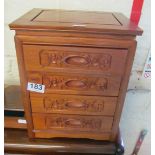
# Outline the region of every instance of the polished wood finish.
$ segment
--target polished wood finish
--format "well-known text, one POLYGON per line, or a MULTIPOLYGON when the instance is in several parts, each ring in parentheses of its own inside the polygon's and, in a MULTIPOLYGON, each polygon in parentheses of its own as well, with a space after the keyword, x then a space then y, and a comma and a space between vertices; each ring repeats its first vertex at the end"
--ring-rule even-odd
POLYGON ((104 139, 105 140, 109 140, 110 136, 110 133, 112 125, 113 119, 112 117, 94 116, 85 116, 79 115, 81 116, 73 115, 69 115, 49 114, 39 114, 33 113, 34 131, 36 136, 42 138, 64 137, 79 138, 90 138, 100 140, 104 139), (76 130, 76 135, 75 133, 76 130))
POLYGON ((124 74, 123 81, 122 81, 119 94, 121 94, 118 97, 118 103, 119 103, 121 104, 117 104, 117 107, 115 112, 114 123, 113 121, 112 137, 110 138, 115 139, 115 135, 118 133, 118 129, 117 125, 118 125, 120 120, 121 114, 123 108, 123 104, 125 100, 125 97, 126 93, 129 80, 130 74, 132 67, 133 62, 136 49, 136 44, 137 46, 136 42, 133 42, 132 46, 129 47, 129 51, 128 58, 126 64, 126 68, 124 74))
POLYGON ((119 130, 119 123, 130 73, 134 57, 136 46, 136 42, 135 37, 142 34, 142 30, 131 22, 121 14, 117 13, 94 12, 72 11, 54 10, 34 9, 11 24, 9 28, 16 30, 15 40, 16 44, 18 62, 21 82, 21 86, 23 97, 24 108, 28 125, 28 131, 29 137, 33 138, 42 137, 40 138, 59 137, 85 138, 115 141, 119 130), (45 94, 40 94, 27 91, 27 82, 41 83, 45 85, 45 94), (78 129, 77 133, 75 135, 75 129, 78 129))
POLYGON ((50 94, 44 95, 31 93, 30 96, 31 100, 32 112, 45 113, 54 113, 69 114, 73 114, 92 115, 97 115, 114 116, 115 109, 117 102, 117 97, 103 97, 95 96, 97 97, 91 96, 87 96, 67 95, 62 95, 50 94))
MULTIPOLYGON (((94 155, 99 154, 109 154, 122 155, 124 150, 123 142, 120 135, 119 133, 117 138, 116 142, 107 142, 90 140, 82 139, 75 139, 55 138, 46 140, 38 139, 36 140, 28 139, 27 131, 22 129, 23 130, 12 129, 12 125, 15 127, 19 127, 14 124, 8 122, 9 128, 5 128, 4 133, 4 146, 5 154, 24 154, 49 154, 62 155, 66 154, 79 155, 84 153, 86 154, 90 154, 94 155), (61 151, 63 153, 60 153, 60 149, 61 151)), ((19 112, 23 112, 23 108, 19 109, 20 106, 21 108, 22 103, 20 99, 21 94, 20 87, 18 86, 9 86, 5 88, 5 101, 11 101, 10 103, 4 104, 4 109, 6 104, 7 106, 7 111, 15 112, 16 115, 20 114, 19 113, 19 112), (18 102, 14 102, 14 106, 13 106, 11 98, 18 102)), ((45 133, 48 137, 49 133, 44 131, 42 135, 39 131, 40 135, 45 136, 45 133)), ((104 136, 108 136, 108 134, 104 132, 104 136)), ((14 116, 10 116, 9 118, 14 118, 14 116)))
POLYGON ((57 31, 63 31, 84 32, 98 33, 111 34, 119 34, 120 36, 120 31, 121 29, 121 34, 130 35, 141 35, 143 31, 139 28, 133 23, 128 20, 125 16, 120 13, 115 13, 95 12, 78 11, 58 10, 53 10, 37 9, 33 9, 33 10, 29 12, 23 16, 12 23, 10 25, 11 29, 22 30, 26 30, 24 29, 30 30, 57 31))
POLYGON ((51 93, 68 94, 87 95, 99 95, 114 96, 118 96, 121 81, 121 77, 104 76, 84 75, 85 74, 80 75, 78 74, 74 74, 70 75, 70 73, 66 74, 65 72, 65 74, 49 73, 40 73, 28 72, 27 77, 28 75, 28 81, 30 82, 44 84, 46 88, 45 93, 51 93))
POLYGON ((71 47, 49 46, 41 46, 27 45, 23 45, 24 57, 26 70, 31 71, 46 71, 48 72, 52 70, 52 71, 63 72, 64 70, 70 72, 76 72, 80 73, 82 72, 93 73, 97 73, 111 75, 122 75, 125 65, 127 53, 127 50, 123 49, 114 49, 102 48, 98 48, 78 47, 80 48, 75 47, 69 48, 71 47))
POLYGON ((39 114, 33 113, 33 116, 34 130, 65 130, 63 131, 69 130, 73 131, 77 130, 76 132, 88 131, 93 132, 110 132, 112 126, 113 118, 114 117, 96 116, 87 116, 79 115, 81 116, 75 115, 49 114, 39 114))
POLYGON ((25 117, 27 121, 27 125, 29 137, 34 137, 34 133, 32 132, 33 128, 32 116, 30 112, 31 110, 30 100, 29 97, 29 92, 25 89, 27 89, 27 81, 25 77, 26 73, 25 72, 24 66, 23 53, 21 52, 22 50, 22 44, 21 40, 18 39, 18 37, 15 37, 16 53, 18 61, 18 65, 20 77, 20 84, 22 95, 22 99, 24 107, 25 115, 25 117))

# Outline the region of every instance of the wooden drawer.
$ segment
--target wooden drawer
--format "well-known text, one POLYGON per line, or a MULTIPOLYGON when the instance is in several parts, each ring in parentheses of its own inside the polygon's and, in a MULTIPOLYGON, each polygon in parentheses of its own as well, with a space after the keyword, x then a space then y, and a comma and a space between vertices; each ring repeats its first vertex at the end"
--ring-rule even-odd
POLYGON ((95 116, 77 115, 72 115, 54 114, 46 114, 32 113, 34 128, 34 130, 57 130, 66 131, 66 130, 70 131, 74 131, 79 132, 77 131, 84 132, 88 132, 86 131, 93 132, 110 132, 112 127, 113 119, 113 117, 95 116))
POLYGON ((38 73, 30 72, 32 73, 28 73, 28 81, 31 82, 43 84, 45 85, 45 93, 53 93, 68 94, 95 95, 117 96, 118 96, 120 86, 121 78, 122 77, 100 76, 101 77, 93 75, 91 76, 87 75, 71 74, 72 75, 66 74, 46 73, 38 73))
POLYGON ((117 101, 117 99, 116 97, 112 97, 86 96, 66 95, 46 94, 31 94, 30 96, 31 100, 31 104, 32 112, 49 113, 53 113, 70 114, 74 114, 93 115, 102 115, 113 116, 114 114, 117 101))
POLYGON ((100 73, 106 73, 110 75, 112 74, 117 75, 122 75, 124 71, 125 63, 126 62, 127 50, 123 49, 119 49, 97 48, 91 48, 73 47, 53 46, 49 46, 27 45, 23 45, 24 57, 26 69, 28 71, 57 71, 61 72, 68 71, 79 72, 100 73))

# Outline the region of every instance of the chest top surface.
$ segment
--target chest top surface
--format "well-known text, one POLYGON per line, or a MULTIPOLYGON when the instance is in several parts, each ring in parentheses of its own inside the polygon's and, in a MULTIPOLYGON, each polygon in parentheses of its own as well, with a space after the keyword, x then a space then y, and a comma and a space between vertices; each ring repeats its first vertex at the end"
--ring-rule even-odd
POLYGON ((76 31, 80 32, 99 33, 114 34, 135 35, 140 35, 142 34, 142 30, 122 14, 121 13, 101 12, 76 11, 60 10, 55 10, 37 9, 33 9, 9 25, 11 29, 20 30, 50 31, 56 30, 59 31, 71 31, 76 32, 76 31))

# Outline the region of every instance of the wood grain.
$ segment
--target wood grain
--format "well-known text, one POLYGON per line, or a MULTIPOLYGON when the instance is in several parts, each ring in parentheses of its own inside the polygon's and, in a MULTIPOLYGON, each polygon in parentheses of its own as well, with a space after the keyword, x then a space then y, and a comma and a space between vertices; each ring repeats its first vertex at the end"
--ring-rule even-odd
POLYGON ((31 102, 32 112, 43 113, 52 113, 71 114, 75 114, 94 115, 101 115, 112 116, 114 115, 115 109, 117 102, 117 98, 115 97, 109 97, 89 96, 83 96, 71 95, 67 95, 47 94, 39 94, 31 93, 30 98, 31 98, 31 102))
POLYGON ((66 137, 78 139, 87 139, 92 140, 96 139, 94 140, 110 141, 110 137, 111 133, 109 132, 101 132, 103 133, 95 132, 97 133, 89 132, 76 132, 76 133, 75 135, 75 131, 69 132, 67 132, 67 130, 64 132, 57 130, 35 130, 34 133, 36 138, 59 138, 57 137, 62 138, 66 138, 66 137))
POLYGON ((136 35, 142 35, 143 31, 129 20, 123 15, 119 13, 91 12, 78 11, 34 9, 9 25, 11 29, 17 30, 15 38, 21 85, 25 113, 28 124, 28 129, 29 137, 34 138, 67 137, 78 138, 88 138, 113 141, 116 141, 119 127, 119 122, 121 115, 130 74, 136 48, 136 43, 135 39, 136 35), (38 94, 27 91, 27 81, 45 85, 45 94, 38 94), (78 128, 78 132, 75 134, 74 130, 78 128), (92 103, 95 98, 96 102, 92 103), (103 106, 103 99, 104 101, 104 109, 103 106))
POLYGON ((53 114, 45 114, 33 113, 32 116, 33 114, 34 129, 37 130, 53 130, 51 129, 60 130, 66 130, 70 131, 69 130, 73 132, 75 130, 79 131, 102 132, 108 132, 111 130, 113 119, 113 117, 96 116, 74 115, 53 114))
POLYGON ((86 95, 99 95, 114 96, 118 96, 121 81, 121 77, 103 76, 86 75, 82 74, 83 75, 75 74, 70 74, 72 75, 66 73, 61 74, 55 73, 43 73, 33 72, 29 72, 28 75, 28 81, 30 82, 37 83, 45 85, 45 93, 52 93, 67 94, 86 95))
POLYGON ((136 49, 137 42, 134 39, 131 44, 130 44, 128 56, 126 67, 125 71, 124 72, 124 76, 123 80, 121 84, 118 100, 118 104, 117 104, 115 113, 113 125, 113 129, 112 129, 113 131, 111 137, 112 140, 114 141, 116 139, 116 135, 119 131, 118 132, 119 128, 119 124, 118 126, 120 120, 123 107, 126 95, 127 88, 129 80, 130 74, 132 67, 133 62, 136 49))
POLYGON ((24 123, 20 123, 19 120, 25 120, 25 118, 21 117, 23 118, 17 117, 9 117, 5 116, 4 119, 4 127, 7 128, 15 128, 16 129, 17 128, 22 129, 26 129, 27 127, 28 126, 24 123))
POLYGON ((143 31, 128 19, 126 17, 119 13, 115 13, 95 12, 77 11, 53 10, 37 9, 33 9, 33 10, 29 12, 20 18, 9 25, 11 29, 20 30, 29 30, 48 31, 55 30, 64 31, 81 32, 94 33, 113 34, 134 35, 141 35, 143 31), (60 14, 65 14, 65 16, 63 16, 60 20, 60 14), (55 21, 51 22, 51 18, 56 18, 55 19, 55 21), (40 18, 41 22, 35 20, 39 19, 40 18), (86 21, 84 23, 80 22, 82 21, 86 21), (89 23, 86 22, 89 21, 89 23), (44 13, 47 12, 49 13, 44 13), (76 25, 78 26, 73 26, 76 25), (86 26, 81 26, 84 25, 86 26), (51 16, 52 13, 52 17, 51 16))
POLYGON ((110 133, 112 125, 113 119, 112 117, 94 116, 89 116, 79 115, 81 116, 76 115, 72 115, 46 114, 47 115, 43 114, 33 113, 34 132, 36 137, 41 138, 44 134, 45 138, 55 137, 59 137, 83 138, 81 137, 86 138, 102 140, 109 140, 110 138, 110 133), (74 134, 75 132, 76 130, 76 134, 74 134))
POLYGON ((20 79, 20 83, 22 95, 22 101, 24 106, 25 116, 25 117, 27 121, 28 134, 30 138, 34 137, 34 135, 32 131, 33 129, 32 117, 30 111, 31 113, 30 101, 29 96, 29 92, 26 90, 27 86, 27 81, 25 77, 26 73, 25 74, 25 69, 23 56, 22 49, 22 41, 16 36, 15 35, 15 39, 16 51, 17 59, 19 71, 20 79))
POLYGON ((7 153, 14 154, 12 153, 21 154, 35 154, 60 155, 73 155, 88 154, 96 155, 99 154, 105 154, 114 155, 117 149, 116 144, 118 143, 116 142, 108 142, 92 140, 84 139, 63 138, 41 139, 37 139, 33 140, 28 138, 27 131, 25 130, 15 130, 5 129, 4 133, 4 147, 5 153, 7 153))
POLYGON ((51 22, 68 23, 76 23, 77 19, 78 20, 78 24, 76 25, 74 26, 77 26, 81 24, 81 26, 84 26, 88 24, 92 24, 96 23, 100 25, 122 25, 117 20, 112 13, 97 13, 97 11, 95 15, 98 17, 94 18, 88 18, 88 16, 94 16, 94 12, 87 12, 83 13, 82 11, 80 12, 76 11, 72 11, 54 10, 42 10, 42 11, 39 15, 32 19, 34 20, 31 21, 38 22, 51 22), (78 17, 81 16, 81 18, 78 17), (101 20, 102 19, 104 20, 101 20))
POLYGON ((27 45, 23 45, 24 54, 24 58, 27 72, 28 71, 48 71, 46 72, 53 71, 59 71, 59 72, 64 70, 70 72, 77 72, 81 73, 82 72, 102 74, 117 75, 122 75, 125 65, 127 53, 127 50, 123 49, 117 49, 101 48, 103 49, 95 48, 84 48, 80 47, 50 46, 41 46, 27 45))

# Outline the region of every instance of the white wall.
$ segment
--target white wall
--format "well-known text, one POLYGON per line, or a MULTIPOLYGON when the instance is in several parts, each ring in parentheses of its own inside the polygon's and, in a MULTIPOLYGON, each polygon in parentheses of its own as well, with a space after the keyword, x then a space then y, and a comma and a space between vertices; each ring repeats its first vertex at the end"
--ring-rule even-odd
POLYGON ((120 124, 122 136, 125 144, 125 148, 126 150, 125 155, 131 155, 137 140, 141 130, 143 129, 147 129, 148 131, 147 135, 146 136, 139 152, 138 155, 151 155, 151 128, 150 117, 151 112, 150 97, 150 91, 144 90, 131 90, 127 93, 125 102, 122 115, 120 124))
MULTIPOLYGON (((150 0, 145 0, 139 25, 144 31, 143 36, 137 37, 138 44, 135 58, 131 75, 129 84, 128 89, 135 89, 134 94, 138 95, 133 97, 132 93, 128 92, 124 109, 122 117, 121 126, 124 138, 127 145, 127 153, 126 155, 130 152, 133 146, 142 127, 146 128, 150 131, 150 127, 143 122, 150 122, 149 116, 150 114, 142 107, 146 104, 144 101, 150 106, 150 100, 149 91, 144 92, 138 89, 146 90, 150 90, 150 80, 146 80, 141 77, 147 55, 151 45, 150 37, 151 33, 150 26, 150 17, 151 17, 150 13, 151 7, 150 0), (127 121, 130 122, 132 125, 132 128, 129 127, 127 121), (146 112, 146 116, 144 115, 139 115, 143 112, 146 112), (139 116, 145 119, 139 120, 139 116), (137 125, 132 124, 132 123, 137 122, 137 125), (133 137, 130 136, 131 130, 133 137), (136 112, 131 109, 136 109, 136 112), (139 100, 144 98, 145 100, 139 100)), ((11 22, 33 8, 64 9, 80 10, 101 11, 109 11, 120 12, 124 14, 128 17, 130 17, 130 13, 132 5, 133 0, 30 0, 5 0, 5 56, 4 54, 5 62, 5 84, 19 84, 18 68, 17 66, 15 49, 14 44, 14 32, 9 30, 8 25, 11 22)), ((151 153, 147 150, 150 143, 149 138, 144 142, 148 145, 143 146, 143 154, 141 151, 139 155, 148 155, 151 153)))

